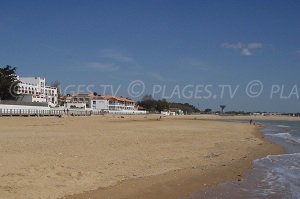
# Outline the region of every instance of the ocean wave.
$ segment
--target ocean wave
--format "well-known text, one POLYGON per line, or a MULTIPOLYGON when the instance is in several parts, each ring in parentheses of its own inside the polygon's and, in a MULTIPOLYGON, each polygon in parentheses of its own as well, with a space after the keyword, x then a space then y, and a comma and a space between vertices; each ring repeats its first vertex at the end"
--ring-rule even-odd
POLYGON ((256 196, 261 196, 266 195, 270 196, 274 195, 280 195, 281 193, 285 193, 287 198, 297 199, 300 198, 300 153, 293 153, 295 154, 271 155, 267 155, 269 156, 254 161, 254 166, 265 174, 261 181, 267 183, 267 186, 263 186, 263 189, 256 189, 256 196))
POLYGON ((272 162, 273 160, 285 158, 290 158, 295 159, 293 158, 299 159, 300 162, 300 153, 292 153, 290 154, 286 154, 272 155, 268 155, 265 157, 258 159, 254 160, 254 163, 256 163, 263 160, 267 160, 272 162))
POLYGON ((290 126, 282 125, 276 125, 276 127, 285 128, 290 128, 290 126))
POLYGON ((276 137, 285 139, 286 141, 295 142, 300 144, 300 139, 292 135, 288 132, 284 133, 280 133, 272 134, 269 133, 264 135, 269 136, 276 137))

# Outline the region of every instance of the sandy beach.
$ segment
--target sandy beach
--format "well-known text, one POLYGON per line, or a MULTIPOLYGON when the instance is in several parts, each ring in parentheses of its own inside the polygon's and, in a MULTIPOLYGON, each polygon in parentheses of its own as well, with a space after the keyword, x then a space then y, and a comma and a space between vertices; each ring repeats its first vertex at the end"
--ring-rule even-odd
POLYGON ((260 134, 259 127, 251 126, 247 123, 216 121, 225 118, 212 116, 163 117, 160 121, 158 115, 150 115, 146 116, 104 116, 78 117, 4 117, 0 118, 0 194, 2 198, 11 199, 16 198, 29 199, 48 198, 46 199, 66 198, 70 199, 97 198, 180 198, 202 187, 209 186, 227 180, 240 180, 245 170, 251 167, 251 161, 269 154, 278 154, 283 152, 282 148, 263 139, 260 134))

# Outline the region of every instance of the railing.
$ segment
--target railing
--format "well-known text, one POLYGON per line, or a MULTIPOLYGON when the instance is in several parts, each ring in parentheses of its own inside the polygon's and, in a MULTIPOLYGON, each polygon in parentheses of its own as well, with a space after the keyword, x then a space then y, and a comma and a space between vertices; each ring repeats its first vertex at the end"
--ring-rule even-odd
POLYGON ((39 117, 48 116, 64 116, 62 115, 69 116, 85 116, 98 115, 113 114, 126 115, 147 114, 147 112, 146 111, 128 110, 117 111, 109 110, 104 111, 98 110, 67 110, 69 109, 63 110, 49 110, 29 109, 14 109, 0 108, 0 117, 3 116, 41 116, 39 117))
POLYGON ((63 114, 62 111, 56 110, 50 110, 26 109, 0 109, 0 116, 58 116, 63 114))
POLYGON ((62 111, 64 115, 71 116, 91 116, 93 114, 92 111, 84 110, 66 110, 62 111))
POLYGON ((26 109, 0 109, 0 116, 60 116, 64 115, 71 116, 89 116, 93 114, 101 114, 99 113, 94 113, 91 111, 87 111, 71 110, 67 111, 61 110, 44 110, 26 109))
POLYGON ((109 110, 110 115, 111 114, 124 115, 143 115, 148 113, 146 111, 134 110, 109 110))

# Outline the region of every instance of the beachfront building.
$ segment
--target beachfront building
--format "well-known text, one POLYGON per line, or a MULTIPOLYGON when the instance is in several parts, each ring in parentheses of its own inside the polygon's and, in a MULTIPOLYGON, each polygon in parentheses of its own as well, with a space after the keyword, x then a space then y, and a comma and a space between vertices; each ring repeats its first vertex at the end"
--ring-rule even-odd
POLYGON ((82 109, 84 105, 87 110, 95 111, 99 111, 117 114, 142 114, 146 113, 146 111, 142 111, 137 108, 134 100, 128 98, 112 96, 96 96, 93 94, 72 94, 74 95, 70 95, 62 97, 61 99, 65 104, 65 108, 72 108, 82 109))
POLYGON ((135 102, 131 99, 122 97, 108 96, 104 96, 102 97, 108 101, 108 110, 113 111, 132 111, 137 110, 135 106, 135 102))
POLYGON ((164 115, 169 116, 184 115, 184 113, 181 109, 177 108, 169 108, 169 110, 163 111, 161 111, 161 114, 164 115))
POLYGON ((90 107, 90 95, 86 94, 76 94, 72 95, 68 94, 68 95, 60 97, 60 105, 62 105, 61 109, 80 109, 85 110, 90 107))
POLYGON ((68 95, 66 99, 67 99, 66 103, 79 104, 85 104, 86 109, 87 108, 91 108, 91 99, 95 96, 92 94, 82 94, 78 93, 76 94, 68 95))
POLYGON ((92 96, 91 102, 93 111, 94 110, 102 111, 104 112, 108 112, 109 110, 109 99, 108 101, 105 97, 101 96, 94 96, 93 98, 92 96))
POLYGON ((45 78, 39 77, 17 77, 18 81, 20 81, 18 85, 18 89, 17 93, 20 94, 20 99, 24 101, 26 101, 48 103, 49 106, 53 107, 57 105, 58 103, 58 93, 57 88, 49 86, 46 85, 46 81, 45 78))
POLYGON ((179 108, 173 107, 175 108, 170 107, 169 110, 174 116, 174 114, 177 115, 184 115, 184 112, 179 108))

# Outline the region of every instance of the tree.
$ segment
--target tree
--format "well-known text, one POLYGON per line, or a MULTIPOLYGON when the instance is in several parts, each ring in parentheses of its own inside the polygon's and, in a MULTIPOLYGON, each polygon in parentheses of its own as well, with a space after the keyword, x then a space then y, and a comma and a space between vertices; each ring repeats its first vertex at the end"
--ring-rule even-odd
POLYGON ((161 99, 163 100, 158 100, 156 103, 156 110, 159 112, 166 110, 170 109, 169 108, 169 103, 165 100, 167 99, 161 99))
POLYGON ((147 111, 154 112, 158 111, 156 109, 157 105, 157 101, 155 100, 146 100, 144 101, 137 102, 137 105, 144 107, 147 111))
POLYGON ((179 103, 169 102, 165 99, 159 100, 149 99, 147 95, 147 97, 146 100, 144 100, 137 102, 137 105, 144 107, 145 109, 146 110, 150 112, 156 112, 154 113, 160 112, 165 110, 169 110, 171 108, 176 108, 180 109, 185 113, 190 114, 198 112, 201 112, 196 107, 188 103, 179 103))
POLYGON ((226 108, 226 105, 220 105, 221 111, 221 113, 224 113, 224 109, 226 108))
POLYGON ((172 102, 168 104, 170 105, 169 106, 172 108, 178 108, 182 110, 185 114, 190 114, 200 112, 200 110, 194 106, 188 103, 176 103, 172 102))
POLYGON ((153 99, 151 94, 147 95, 145 95, 142 99, 142 101, 154 100, 153 99))
POLYGON ((57 80, 51 83, 51 87, 57 88, 57 93, 58 97, 57 95, 58 99, 59 99, 61 95, 60 86, 60 82, 57 80))
POLYGON ((15 100, 18 96, 17 92, 18 88, 18 84, 19 82, 17 79, 16 71, 16 67, 11 67, 13 66, 6 65, 5 67, 1 67, 0 70, 0 99, 3 100, 15 100))
POLYGON ((208 108, 207 107, 204 111, 204 113, 211 113, 212 111, 212 109, 208 108))

